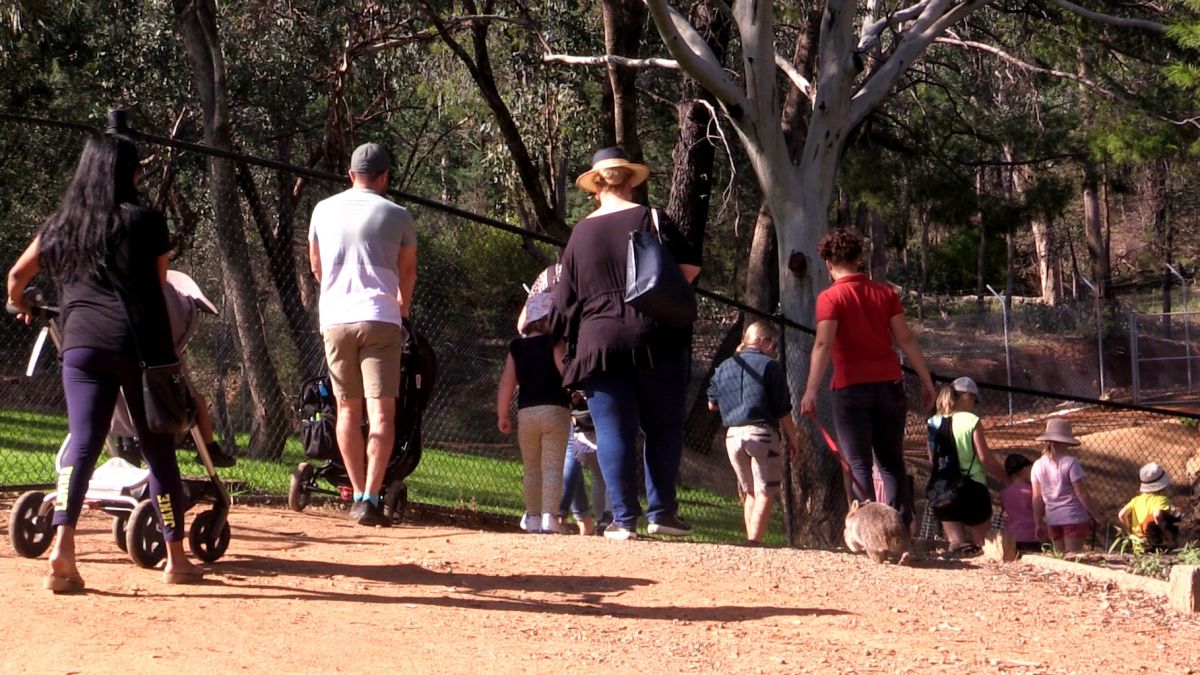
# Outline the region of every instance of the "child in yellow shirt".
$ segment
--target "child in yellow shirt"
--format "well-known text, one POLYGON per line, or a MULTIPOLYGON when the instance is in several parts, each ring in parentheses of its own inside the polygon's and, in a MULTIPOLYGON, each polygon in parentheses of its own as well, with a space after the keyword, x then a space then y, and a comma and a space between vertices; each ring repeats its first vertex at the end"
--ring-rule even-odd
POLYGON ((1139 543, 1154 546, 1167 546, 1173 544, 1178 535, 1178 525, 1179 515, 1172 505, 1169 497, 1165 494, 1171 483, 1170 477, 1165 470, 1154 461, 1145 465, 1139 470, 1140 494, 1131 499, 1118 513, 1118 519, 1132 535, 1140 539, 1139 543))

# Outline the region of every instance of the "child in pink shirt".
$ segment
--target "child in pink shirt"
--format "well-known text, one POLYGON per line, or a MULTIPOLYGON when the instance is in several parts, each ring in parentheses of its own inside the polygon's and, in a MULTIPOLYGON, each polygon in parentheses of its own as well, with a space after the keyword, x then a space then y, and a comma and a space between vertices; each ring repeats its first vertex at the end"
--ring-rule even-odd
POLYGON ((1010 484, 1000 491, 1000 501, 1005 514, 1004 523, 1004 530, 1011 534, 1019 549, 1026 550, 1040 550, 1041 541, 1037 538, 1034 518, 1031 473, 1033 462, 1021 454, 1013 453, 1007 456, 1004 463, 1005 472, 1010 479, 1010 484))

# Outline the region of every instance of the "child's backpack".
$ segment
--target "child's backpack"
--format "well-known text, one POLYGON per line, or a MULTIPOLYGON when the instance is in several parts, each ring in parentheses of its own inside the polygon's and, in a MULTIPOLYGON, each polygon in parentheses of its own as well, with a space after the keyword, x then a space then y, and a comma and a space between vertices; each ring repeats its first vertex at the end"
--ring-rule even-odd
POLYGON ((333 396, 331 382, 328 375, 308 379, 302 384, 299 405, 299 412, 301 419, 300 437, 304 453, 308 458, 320 460, 334 459, 339 453, 336 437, 336 403, 333 396))
MULTIPOLYGON (((956 501, 966 475, 962 469, 959 461, 957 445, 953 433, 951 416, 938 416, 939 423, 935 428, 932 420, 929 425, 929 441, 932 457, 931 473, 926 489, 926 495, 930 506, 936 509, 948 507, 956 501)), ((967 471, 973 467, 975 458, 967 471)))

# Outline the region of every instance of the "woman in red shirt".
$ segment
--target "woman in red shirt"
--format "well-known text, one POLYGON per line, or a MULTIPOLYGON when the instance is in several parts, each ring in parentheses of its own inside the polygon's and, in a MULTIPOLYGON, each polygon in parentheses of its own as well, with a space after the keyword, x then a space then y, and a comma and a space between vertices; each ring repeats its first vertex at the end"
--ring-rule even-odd
POLYGON ((816 336, 811 356, 809 376, 801 405, 801 414, 815 415, 818 391, 832 357, 834 369, 831 383, 834 405, 833 414, 838 441, 852 472, 858 500, 884 501, 899 510, 907 524, 912 518, 902 447, 907 409, 900 362, 892 343, 899 346, 920 378, 924 408, 932 408, 936 395, 929 371, 916 339, 905 320, 899 298, 891 286, 873 281, 860 271, 863 239, 848 230, 837 229, 824 236, 817 247, 834 283, 818 296, 816 312, 816 336), (886 494, 875 495, 871 468, 877 462, 886 494))

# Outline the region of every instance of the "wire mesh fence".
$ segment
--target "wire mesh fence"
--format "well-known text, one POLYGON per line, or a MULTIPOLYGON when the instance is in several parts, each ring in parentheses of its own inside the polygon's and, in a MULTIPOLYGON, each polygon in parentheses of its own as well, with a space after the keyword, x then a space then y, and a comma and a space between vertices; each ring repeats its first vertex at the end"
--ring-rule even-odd
MULTIPOLYGON (((515 441, 496 430, 495 393, 500 370, 528 284, 555 253, 554 247, 527 241, 517 234, 415 206, 419 241, 419 272, 412 313, 413 326, 429 340, 438 358, 440 373, 422 424, 423 460, 408 479, 409 500, 466 514, 489 514, 515 526, 523 510, 520 455, 515 441)), ((304 459, 297 435, 300 382, 324 369, 321 340, 316 328, 316 288, 307 273, 304 217, 300 216, 284 250, 295 286, 281 289, 266 244, 250 235, 246 243, 256 295, 252 304, 268 349, 262 359, 247 358, 245 326, 236 322, 223 266, 215 263, 222 254, 211 223, 202 219, 171 266, 189 274, 222 310, 218 317, 202 318, 185 355, 197 387, 207 395, 218 441, 237 458, 237 465, 220 472, 236 495, 286 495, 293 471, 304 459)), ((1032 375, 1058 368, 1064 376, 1016 381, 1018 385, 1066 393, 1042 394, 1024 389, 1002 390, 985 383, 998 381, 996 331, 988 324, 919 322, 919 337, 937 372, 950 376, 970 374, 985 384, 983 411, 989 440, 998 453, 1037 453, 1035 439, 1050 415, 1068 416, 1082 441, 1081 460, 1091 474, 1096 498, 1108 514, 1137 492, 1137 466, 1152 459, 1164 465, 1182 488, 1188 458, 1196 443, 1195 418, 1167 411, 1125 409, 1094 400, 1079 400, 1093 392, 1095 376, 1054 354, 1069 324, 1083 340, 1087 312, 1074 310, 1031 310, 1010 327, 1044 343, 1043 354, 1019 367, 1032 375)), ((693 337, 684 460, 680 478, 681 513, 695 524, 698 540, 737 541, 744 539, 742 516, 717 414, 707 411, 705 390, 711 370, 739 341, 744 312, 734 304, 704 296, 693 337)), ((48 346, 28 377, 25 372, 38 330, 6 321, 0 331, 0 490, 54 482, 54 455, 66 435, 65 411, 54 350, 48 346)), ((928 469, 924 412, 915 398, 911 401, 905 448, 920 496, 928 469)), ((811 349, 811 332, 793 324, 783 326, 788 347, 783 358, 797 402, 811 349)), ((835 462, 811 425, 804 424, 811 446, 790 471, 824 474, 835 462)), ((300 215, 341 186, 315 183, 296 210, 300 215)), ((192 451, 179 454, 184 474, 202 474, 192 451)), ((777 516, 769 542, 783 542, 784 519, 777 516)), ((783 502, 789 510, 806 496, 789 493, 783 502)), ((825 392, 818 408, 824 417, 831 409, 825 392)), ((260 179, 275 179, 275 172, 259 168, 260 179)), ((69 132, 61 131, 63 143, 75 141, 69 132)), ((920 390, 909 381, 910 399, 920 390)), ((28 240, 33 228, 16 238, 28 240)))

